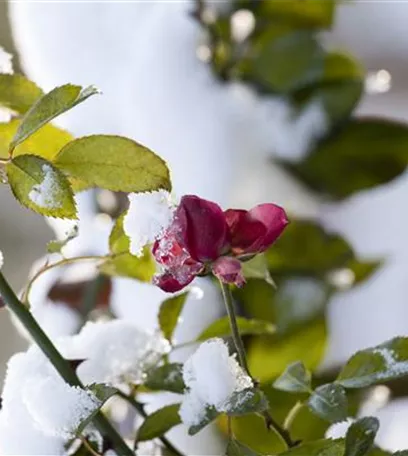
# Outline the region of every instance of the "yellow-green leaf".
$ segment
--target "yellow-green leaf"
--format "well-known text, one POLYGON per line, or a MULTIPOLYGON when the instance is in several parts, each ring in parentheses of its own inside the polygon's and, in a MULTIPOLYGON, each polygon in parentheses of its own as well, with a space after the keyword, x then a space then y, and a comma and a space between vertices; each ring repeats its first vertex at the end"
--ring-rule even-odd
POLYGON ((22 114, 26 113, 35 102, 43 95, 43 91, 34 83, 23 76, 18 74, 0 74, 0 105, 22 114))
POLYGON ((181 313, 184 307, 188 294, 188 292, 184 292, 184 293, 177 295, 165 300, 161 305, 159 312, 158 317, 160 328, 166 338, 171 342, 175 330, 181 313))
MULTIPOLYGON (((58 153, 62 148, 64 146, 73 139, 72 135, 64 130, 56 127, 51 124, 47 124, 15 148, 12 155, 15 157, 19 155, 28 154, 36 155, 51 161, 55 158, 58 153)), ((19 122, 18 118, 6 123, 0 123, 0 158, 8 158, 9 154, 9 146, 18 128, 19 122)))
MULTIPOLYGON (((276 329, 274 325, 267 321, 253 319, 249 319, 242 317, 237 317, 238 328, 241 335, 271 335, 275 333, 276 329)), ((222 317, 209 325, 198 337, 196 341, 204 341, 214 337, 228 337, 232 334, 228 317, 222 317)))
POLYGON ((106 135, 95 135, 77 139, 68 144, 61 150, 56 159, 56 163, 70 175, 96 186, 113 191, 140 192, 151 191, 161 189, 171 190, 169 171, 165 162, 149 149, 130 139, 118 136, 106 135))
POLYGON ((68 84, 54 89, 40 98, 26 113, 23 117, 11 144, 13 148, 23 141, 44 125, 59 115, 65 112, 98 92, 95 88, 89 87, 84 89, 80 86, 68 84))
POLYGON ((19 202, 25 206, 43 215, 60 218, 76 218, 76 208, 72 190, 66 177, 51 163, 43 158, 32 155, 20 155, 6 165, 6 170, 9 183, 14 195, 19 202))

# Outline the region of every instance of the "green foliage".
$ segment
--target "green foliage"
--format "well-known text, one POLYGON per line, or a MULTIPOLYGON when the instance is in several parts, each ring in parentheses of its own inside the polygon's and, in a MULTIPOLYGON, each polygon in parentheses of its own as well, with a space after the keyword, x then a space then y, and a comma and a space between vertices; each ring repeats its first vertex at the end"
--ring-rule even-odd
POLYGON ((51 120, 75 106, 98 92, 95 88, 89 87, 84 89, 80 86, 68 84, 56 88, 41 97, 26 113, 22 119, 10 146, 13 149, 40 128, 51 120))
POLYGON ((205 413, 200 422, 194 425, 189 427, 188 432, 188 434, 192 436, 197 434, 199 432, 205 427, 213 421, 219 416, 219 412, 213 407, 207 407, 205 413))
POLYGON ((9 183, 14 195, 19 202, 25 206, 43 215, 54 217, 67 218, 71 219, 76 218, 76 208, 72 190, 68 181, 64 175, 51 163, 44 159, 33 155, 19 155, 6 165, 7 176, 9 183))
POLYGON ((149 248, 145 248, 142 255, 138 257, 130 253, 130 240, 124 231, 123 226, 124 213, 117 219, 112 229, 109 240, 110 255, 106 258, 104 262, 100 267, 102 273, 112 276, 119 276, 133 278, 145 282, 150 282, 156 271, 156 265, 149 248))
POLYGON ((283 453, 278 456, 344 456, 344 440, 332 440, 328 439, 326 440, 320 440, 313 442, 303 444, 300 446, 283 453))
POLYGON ((408 375, 408 338, 397 337, 376 347, 360 351, 350 358, 340 373, 336 381, 339 384, 347 388, 361 388, 402 377, 408 375))
POLYGON ((147 372, 146 381, 145 379, 144 385, 154 391, 168 391, 180 394, 183 394, 186 388, 184 382, 182 372, 183 365, 178 363, 166 363, 161 366, 153 368, 147 372))
POLYGON ((250 260, 242 263, 242 272, 246 280, 247 279, 262 279, 274 286, 275 285, 269 271, 267 261, 265 256, 263 253, 255 256, 250 260))
POLYGON ((346 447, 345 456, 365 456, 373 446, 375 437, 379 428, 379 422, 377 418, 371 417, 365 417, 353 423, 348 430, 346 437, 346 447))
POLYGON ((228 456, 258 456, 258 453, 255 452, 235 439, 231 439, 228 443, 225 455, 228 456))
POLYGON ((180 404, 173 404, 164 407, 147 416, 140 428, 137 435, 137 440, 138 442, 150 440, 161 436, 167 432, 172 428, 180 424, 181 420, 179 414, 180 404))
POLYGON ((277 389, 288 392, 307 393, 311 391, 311 373, 305 367, 302 362, 296 362, 289 365, 285 370, 281 376, 275 381, 273 386, 277 389))
POLYGON ((348 415, 348 406, 346 393, 343 387, 333 383, 320 386, 313 392, 308 401, 308 406, 315 414, 328 421, 333 423, 345 420, 348 415))
POLYGON ((160 307, 158 317, 160 328, 165 338, 171 342, 175 330, 181 313, 184 307, 186 300, 188 296, 188 292, 184 292, 184 293, 174 296, 163 301, 160 307))
POLYGON ((74 228, 69 232, 67 234, 65 238, 61 240, 53 240, 48 242, 47 247, 47 252, 50 253, 62 253, 62 249, 72 240, 76 238, 78 235, 78 226, 74 226, 74 228))
POLYGON ((257 413, 262 412, 268 409, 268 401, 266 397, 262 391, 256 388, 247 388, 240 391, 235 392, 230 398, 226 406, 226 413, 231 416, 236 416, 245 415, 253 413, 257 413))
MULTIPOLYGON (((237 317, 238 328, 242 336, 247 335, 270 335, 275 333, 275 326, 272 324, 266 321, 254 319, 249 319, 242 317, 237 317)), ((231 337, 231 330, 228 317, 222 317, 209 325, 198 337, 197 340, 201 342, 214 337, 231 337)))
POLYGON ((26 113, 31 107, 43 94, 42 90, 34 83, 23 76, 18 74, 0 74, 0 106, 8 108, 20 114, 26 113))
POLYGON ((311 152, 300 162, 295 164, 281 161, 285 167, 313 189, 329 196, 334 199, 342 199, 356 192, 389 182, 404 172, 407 162, 408 127, 404 124, 385 120, 365 118, 352 120, 334 135, 321 142, 318 147, 311 152))
POLYGON ((134 192, 142 192, 162 189, 171 190, 169 171, 164 161, 149 149, 128 138, 110 135, 94 135, 77 139, 64 146, 56 158, 55 164, 71 176, 79 179, 92 186, 96 186, 113 191, 134 192))

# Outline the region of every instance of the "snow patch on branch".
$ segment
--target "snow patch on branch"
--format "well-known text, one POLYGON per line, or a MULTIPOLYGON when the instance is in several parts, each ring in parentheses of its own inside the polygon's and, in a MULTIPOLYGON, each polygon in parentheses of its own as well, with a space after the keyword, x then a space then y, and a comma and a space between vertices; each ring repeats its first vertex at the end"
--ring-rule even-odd
POLYGON ((227 345, 220 339, 216 338, 202 343, 197 350, 186 362, 183 369, 183 377, 188 390, 184 396, 180 410, 180 416, 184 424, 191 426, 198 424, 204 418, 207 407, 212 406, 221 412, 226 410, 232 395, 247 388, 253 387, 253 383, 251 379, 243 370, 239 365, 234 356, 230 356, 227 345))

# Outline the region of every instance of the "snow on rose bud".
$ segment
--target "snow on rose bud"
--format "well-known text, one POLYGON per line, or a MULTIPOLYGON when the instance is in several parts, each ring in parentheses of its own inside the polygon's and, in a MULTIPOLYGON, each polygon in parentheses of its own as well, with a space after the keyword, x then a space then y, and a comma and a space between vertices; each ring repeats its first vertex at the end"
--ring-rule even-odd
POLYGON ((185 195, 176 210, 172 221, 161 237, 154 244, 153 253, 157 261, 162 267, 162 273, 154 278, 154 283, 166 292, 176 292, 188 285, 197 275, 204 275, 211 272, 223 282, 242 286, 245 281, 242 273, 240 259, 263 252, 276 241, 285 228, 288 222, 285 212, 281 207, 271 203, 258 205, 249 211, 230 209, 224 212, 216 203, 191 195, 185 195))

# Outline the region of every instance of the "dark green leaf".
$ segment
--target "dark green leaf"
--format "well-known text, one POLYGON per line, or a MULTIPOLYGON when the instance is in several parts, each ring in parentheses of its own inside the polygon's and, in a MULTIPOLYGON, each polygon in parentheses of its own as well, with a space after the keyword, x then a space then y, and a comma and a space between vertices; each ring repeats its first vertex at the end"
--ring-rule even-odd
POLYGON ((143 192, 161 189, 171 190, 169 171, 165 162, 149 149, 128 138, 109 135, 95 135, 77 139, 69 143, 61 150, 56 159, 58 165, 73 177, 80 179, 89 184, 113 191, 136 192, 143 192))
POLYGON ((383 265, 382 261, 360 261, 353 259, 347 264, 346 268, 351 270, 354 275, 354 280, 353 284, 356 285, 361 283, 370 278, 383 265))
POLYGON ((308 403, 309 408, 320 417, 328 421, 333 423, 345 420, 348 415, 348 404, 345 390, 342 386, 335 384, 326 384, 317 388, 309 398, 308 403))
POLYGON ((348 430, 346 437, 346 447, 345 456, 365 456, 373 446, 375 437, 379 428, 379 422, 377 418, 371 417, 365 417, 353 423, 348 430))
POLYGON ((181 313, 184 307, 186 300, 188 296, 188 291, 183 293, 169 298, 162 302, 159 312, 158 317, 160 328, 165 338, 171 342, 175 330, 181 313))
POLYGON ((188 430, 189 435, 194 435, 201 431, 201 430, 218 417, 220 413, 213 407, 207 407, 205 414, 203 418, 198 424, 191 426, 188 430))
MULTIPOLYGON (((241 335, 270 335, 275 333, 275 326, 267 321, 252 319, 247 319, 243 317, 237 317, 237 323, 241 335)), ((197 339, 197 341, 204 341, 216 337, 227 337, 231 336, 231 330, 228 317, 223 317, 214 322, 201 333, 197 339)))
POLYGON ((335 0, 293 0, 285 2, 278 0, 270 0, 261 2, 260 9, 262 15, 271 15, 272 18, 277 18, 294 24, 299 27, 318 27, 327 28, 331 26, 333 21, 335 8, 335 0))
POLYGON ((263 392, 258 389, 254 388, 248 388, 243 390, 233 393, 229 399, 226 405, 226 413, 231 416, 236 416, 243 415, 260 412, 267 410, 269 405, 267 400, 263 392))
POLYGON ((342 370, 336 381, 338 383, 347 388, 361 388, 399 378, 408 375, 408 338, 397 337, 376 347, 367 349, 356 353, 347 363, 342 370))
POLYGON ((42 90, 34 83, 23 76, 18 74, 0 74, 0 105, 22 114, 26 113, 30 108, 43 94, 42 90))
POLYGON ((281 376, 275 381, 273 386, 277 389, 289 392, 311 392, 311 373, 305 367, 302 362, 296 362, 289 365, 281 376))
POLYGON ((344 440, 336 440, 326 439, 328 440, 323 440, 306 443, 300 446, 280 454, 279 456, 344 456, 344 440))
POLYGON ((181 424, 181 420, 179 414, 180 404, 173 404, 164 407, 156 411, 147 417, 139 429, 137 437, 137 441, 148 441, 161 436, 177 425, 181 424))
POLYGON ((183 365, 176 363, 169 363, 152 369, 147 373, 147 377, 145 381, 145 386, 152 390, 159 391, 168 391, 181 394, 185 391, 185 386, 182 373, 183 365))
POLYGON ((60 218, 76 218, 76 207, 72 190, 67 179, 53 164, 42 158, 32 155, 19 155, 6 165, 8 181, 14 195, 19 202, 25 206, 43 215, 60 218))
POLYGON ((389 182, 404 172, 408 161, 408 127, 404 124, 392 121, 366 118, 367 119, 355 119, 351 121, 335 135, 322 142, 307 157, 297 164, 284 163, 287 168, 310 187, 335 199, 342 199, 356 192, 389 182))
POLYGON ((225 455, 228 456, 260 456, 255 452, 235 439, 229 441, 227 447, 225 455))
POLYGON ((26 113, 23 117, 11 144, 13 148, 23 141, 44 125, 56 117, 70 109, 98 92, 95 88, 89 87, 84 89, 80 86, 68 84, 56 88, 41 97, 26 113))
POLYGON ((257 44, 251 70, 253 77, 264 86, 271 90, 281 93, 286 93, 298 89, 315 81, 322 77, 324 69, 324 54, 313 33, 304 30, 294 31, 287 27, 276 26, 274 27, 269 27, 267 32, 261 38, 257 44))
POLYGON ((94 412, 81 422, 76 431, 76 435, 80 435, 92 420, 97 413, 107 401, 109 399, 119 391, 117 389, 103 384, 96 384, 96 383, 87 387, 86 389, 95 395, 100 402, 99 407, 93 411, 94 412))

